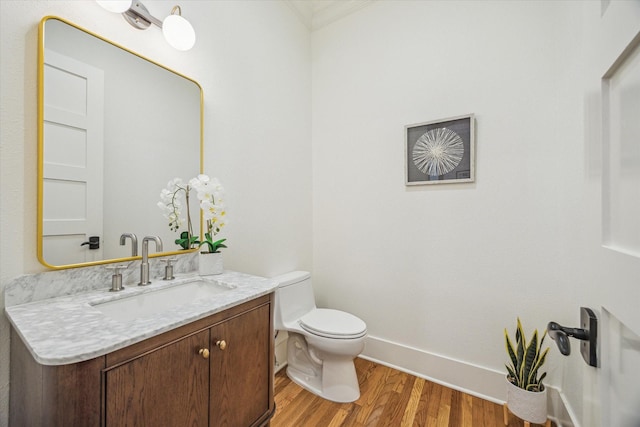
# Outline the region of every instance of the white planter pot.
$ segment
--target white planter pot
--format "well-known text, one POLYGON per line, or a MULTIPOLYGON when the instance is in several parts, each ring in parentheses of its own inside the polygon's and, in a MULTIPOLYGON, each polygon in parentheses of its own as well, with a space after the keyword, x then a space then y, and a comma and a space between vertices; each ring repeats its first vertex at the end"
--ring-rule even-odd
POLYGON ((514 385, 506 379, 507 385, 507 406, 512 413, 521 419, 536 424, 544 424, 547 419, 547 391, 546 387, 542 392, 533 392, 525 390, 514 385))
POLYGON ((222 253, 219 252, 215 253, 205 252, 200 252, 198 257, 199 263, 199 276, 214 275, 221 274, 223 271, 223 258, 222 253))

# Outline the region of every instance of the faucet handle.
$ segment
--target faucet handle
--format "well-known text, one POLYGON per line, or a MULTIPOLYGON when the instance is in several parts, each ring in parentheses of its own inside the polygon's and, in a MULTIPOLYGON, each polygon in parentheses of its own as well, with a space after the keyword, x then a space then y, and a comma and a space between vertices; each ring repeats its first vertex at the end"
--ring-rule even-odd
POLYGON ((118 265, 110 265, 105 267, 106 269, 114 271, 112 277, 112 284, 110 292, 117 292, 123 290, 124 286, 122 284, 122 275, 120 272, 121 269, 127 268, 127 265, 123 264, 118 265))
POLYGON ((174 267, 171 263, 177 260, 177 258, 170 258, 168 259, 163 259, 160 261, 166 262, 165 271, 165 275, 163 279, 164 280, 173 280, 175 277, 173 273, 174 273, 174 267))

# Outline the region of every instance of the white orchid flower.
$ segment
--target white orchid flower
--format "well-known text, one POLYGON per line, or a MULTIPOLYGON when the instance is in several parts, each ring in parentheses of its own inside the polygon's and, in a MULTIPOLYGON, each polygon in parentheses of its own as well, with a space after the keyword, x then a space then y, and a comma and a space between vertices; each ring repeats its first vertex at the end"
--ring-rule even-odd
MULTIPOLYGON (((190 179, 185 186, 181 178, 174 178, 167 183, 167 187, 161 190, 160 199, 157 205, 162 212, 164 217, 169 220, 169 228, 173 231, 177 231, 186 224, 182 209, 186 209, 186 220, 189 236, 192 236, 188 202, 191 190, 195 190, 204 218, 206 222, 206 243, 210 243, 210 247, 216 248, 218 243, 225 240, 214 242, 207 242, 227 224, 226 217, 226 207, 224 197, 224 189, 218 178, 212 178, 204 174, 200 174, 190 179)), ((200 239, 204 243, 205 239, 200 239)))

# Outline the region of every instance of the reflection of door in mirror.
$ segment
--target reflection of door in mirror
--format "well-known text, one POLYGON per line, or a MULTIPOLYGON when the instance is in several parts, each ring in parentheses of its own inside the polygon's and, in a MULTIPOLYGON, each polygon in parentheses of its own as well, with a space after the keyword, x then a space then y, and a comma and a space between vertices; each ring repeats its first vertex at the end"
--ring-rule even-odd
POLYGON ((99 260, 103 257, 101 248, 91 249, 89 245, 82 245, 92 236, 103 236, 103 221, 102 214, 103 160, 104 74, 102 70, 47 49, 45 56, 45 97, 43 130, 47 143, 44 149, 43 176, 43 248, 48 257, 48 262, 57 265, 74 264, 99 260))
MULTIPOLYGON (((174 178, 180 178, 185 182, 202 171, 202 90, 196 82, 60 18, 48 16, 42 19, 39 31, 39 129, 38 258, 47 267, 62 268, 131 259, 131 245, 120 245, 120 236, 129 232, 141 237, 153 235, 160 236, 168 253, 178 253, 182 248, 173 242, 180 235, 169 228, 167 220, 158 208, 160 191, 174 178), (52 63, 63 57, 81 68, 95 68, 103 73, 102 128, 98 133, 102 141, 96 141, 94 131, 75 122, 77 112, 92 102, 93 79, 88 72, 52 63), (88 245, 79 246, 91 236, 100 236, 100 249, 90 249, 88 245), (96 221, 96 225, 88 225, 87 221, 96 221)), ((200 231, 197 198, 190 200, 195 234, 200 231)))

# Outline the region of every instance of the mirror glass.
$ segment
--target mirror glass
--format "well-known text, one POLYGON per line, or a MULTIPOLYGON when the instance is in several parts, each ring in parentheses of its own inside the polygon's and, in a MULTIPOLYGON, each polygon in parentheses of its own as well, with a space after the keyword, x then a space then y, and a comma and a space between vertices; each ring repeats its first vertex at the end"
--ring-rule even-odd
MULTIPOLYGON (((127 233, 137 235, 138 253, 144 236, 158 236, 162 239, 164 256, 181 250, 174 242, 179 233, 169 230, 168 221, 158 207, 161 190, 175 177, 186 182, 201 172, 203 95, 198 83, 60 18, 46 16, 40 24, 39 50, 38 191, 38 259, 50 268, 64 268, 123 261, 134 258, 131 238, 126 238, 121 246, 121 236, 127 233)), ((195 234, 199 231, 198 205, 192 200, 191 214, 195 234)), ((150 252, 156 252, 152 243, 150 252)))

